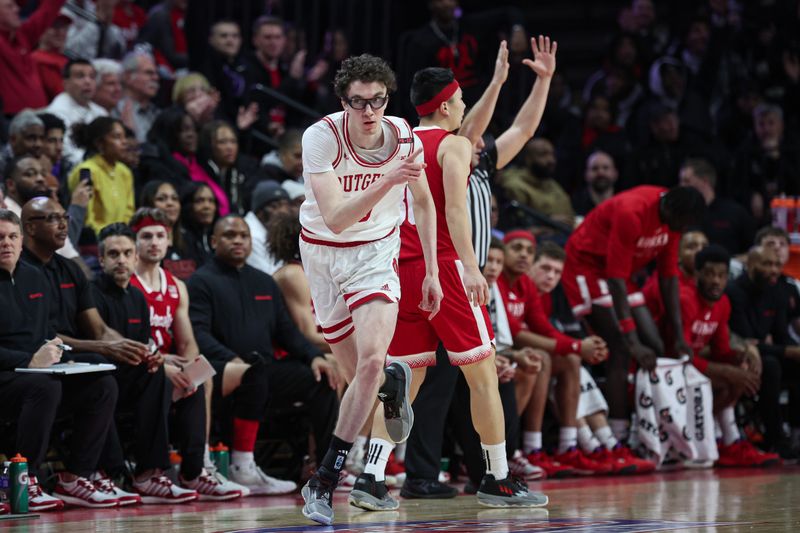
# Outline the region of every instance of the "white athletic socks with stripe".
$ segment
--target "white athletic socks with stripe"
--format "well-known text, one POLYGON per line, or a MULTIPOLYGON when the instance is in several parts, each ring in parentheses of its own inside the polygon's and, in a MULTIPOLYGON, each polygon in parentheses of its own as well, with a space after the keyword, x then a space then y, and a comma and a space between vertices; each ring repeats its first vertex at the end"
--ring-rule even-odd
POLYGON ((578 431, 576 427, 561 427, 559 431, 559 440, 558 453, 563 454, 568 450, 576 447, 577 443, 578 431))
POLYGON ((509 473, 509 469, 507 461, 506 446, 505 441, 495 445, 487 445, 481 442, 481 446, 486 467, 486 473, 493 475, 496 480, 501 480, 506 478, 509 473))
POLYGON ((396 444, 379 438, 371 438, 365 459, 365 464, 364 473, 374 475, 376 481, 385 481, 385 470, 390 455, 396 444))
POLYGON ((724 445, 727 446, 732 444, 741 438, 740 432, 736 422, 734 408, 730 406, 721 411, 717 416, 717 421, 722 432, 722 440, 724 445))

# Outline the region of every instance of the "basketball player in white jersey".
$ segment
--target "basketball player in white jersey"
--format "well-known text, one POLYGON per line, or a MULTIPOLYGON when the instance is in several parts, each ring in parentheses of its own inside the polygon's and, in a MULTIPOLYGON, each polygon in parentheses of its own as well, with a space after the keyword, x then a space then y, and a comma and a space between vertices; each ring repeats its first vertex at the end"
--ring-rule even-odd
POLYGON ((409 435, 413 419, 409 398, 410 368, 404 363, 384 367, 388 346, 395 328, 400 292, 397 270, 402 203, 407 185, 411 191, 426 267, 420 307, 435 316, 442 298, 436 259, 436 223, 433 203, 424 175, 421 143, 404 119, 383 116, 390 92, 396 89, 395 75, 382 59, 365 54, 345 60, 333 81, 336 93, 341 99, 344 111, 328 115, 305 131, 303 138, 303 160, 306 199, 300 210, 302 263, 309 280, 316 317, 350 384, 341 402, 340 413, 331 443, 314 476, 301 490, 305 501, 303 515, 326 526, 333 522, 332 495, 347 454, 358 433, 372 411, 376 394, 383 401, 387 430, 392 439, 402 443, 409 435))

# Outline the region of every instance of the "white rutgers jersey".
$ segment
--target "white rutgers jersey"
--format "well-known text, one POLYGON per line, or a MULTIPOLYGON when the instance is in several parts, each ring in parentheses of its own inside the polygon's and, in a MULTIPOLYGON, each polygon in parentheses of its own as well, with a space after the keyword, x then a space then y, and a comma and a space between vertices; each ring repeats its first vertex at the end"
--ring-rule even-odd
MULTIPOLYGON (((320 244, 343 244, 374 241, 382 238, 393 232, 401 223, 405 213, 403 203, 406 186, 396 185, 384 196, 364 218, 339 234, 332 232, 326 225, 319 210, 308 175, 333 170, 339 179, 345 199, 363 193, 369 186, 410 156, 416 148, 422 146, 421 142, 404 119, 391 116, 383 117, 382 125, 385 143, 376 150, 357 149, 351 142, 347 128, 349 119, 346 112, 338 112, 325 117, 305 130, 303 137, 303 162, 306 198, 300 209, 300 221, 302 228, 302 238, 308 242, 320 244)), ((424 157, 420 151, 417 161, 422 162, 424 157)))

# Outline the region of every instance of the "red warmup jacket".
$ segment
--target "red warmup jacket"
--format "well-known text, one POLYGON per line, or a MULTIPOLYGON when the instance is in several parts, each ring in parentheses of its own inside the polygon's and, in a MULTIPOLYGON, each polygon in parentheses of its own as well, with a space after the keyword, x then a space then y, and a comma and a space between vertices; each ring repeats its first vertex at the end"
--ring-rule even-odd
POLYGON ((31 53, 35 50, 40 37, 53 23, 66 0, 42 0, 39 8, 16 30, 12 40, 9 32, 0 32, 0 95, 3 101, 3 113, 14 114, 25 108, 43 108, 49 103, 47 98, 35 64, 31 59, 31 53))

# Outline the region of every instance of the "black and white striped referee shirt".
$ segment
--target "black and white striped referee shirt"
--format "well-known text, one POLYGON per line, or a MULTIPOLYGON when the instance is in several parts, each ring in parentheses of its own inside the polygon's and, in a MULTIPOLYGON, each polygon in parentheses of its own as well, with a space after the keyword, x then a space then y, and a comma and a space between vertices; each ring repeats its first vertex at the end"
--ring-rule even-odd
POLYGON ((473 245, 478 265, 482 269, 486 263, 491 237, 491 197, 492 191, 491 187, 496 171, 497 154, 494 137, 485 134, 484 138, 485 146, 479 157, 479 162, 473 169, 468 181, 467 197, 470 215, 473 245))

